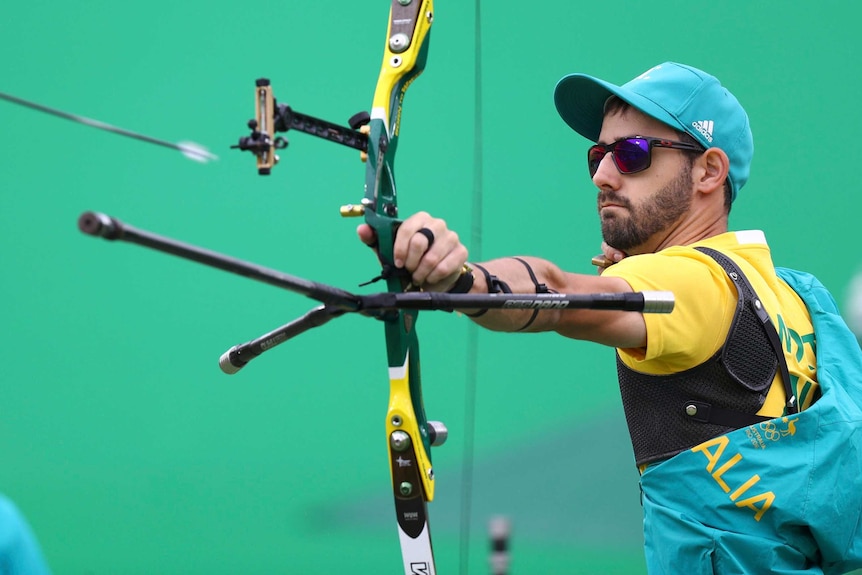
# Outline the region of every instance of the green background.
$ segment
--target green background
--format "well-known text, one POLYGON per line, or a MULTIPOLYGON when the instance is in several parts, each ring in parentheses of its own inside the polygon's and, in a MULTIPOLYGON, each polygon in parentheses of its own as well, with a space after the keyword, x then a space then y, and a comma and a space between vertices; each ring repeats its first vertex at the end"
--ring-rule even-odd
MULTIPOLYGON (((269 76, 279 99, 301 112, 339 123, 369 106, 383 52, 388 2, 204 2, 199 0, 134 2, 30 0, 0 6, 0 91, 172 141, 197 140, 220 156, 219 162, 199 165, 173 152, 0 102, 0 209, 2 332, 0 379, 0 489, 24 510, 56 574, 400 573, 399 551, 389 495, 383 419, 388 392, 381 324, 349 316, 284 345, 230 378, 216 367, 221 352, 292 320, 314 304, 301 296, 131 245, 114 245, 79 234, 75 220, 86 209, 106 212, 132 225, 310 279, 353 289, 379 270, 337 208, 361 198, 364 168, 354 151, 296 133, 271 178, 258 178, 252 156, 230 150, 253 113, 253 80, 269 76)), ((736 94, 749 112, 757 146, 751 177, 730 214, 733 229, 763 228, 779 264, 811 270, 842 300, 857 270, 858 167, 862 165, 858 13, 853 2, 487 2, 481 7, 482 229, 473 229, 475 18, 473 2, 437 1, 428 66, 406 98, 397 170, 403 215, 422 209, 444 218, 487 258, 517 254, 542 255, 573 271, 593 273, 588 261, 601 242, 583 155, 587 142, 565 127, 553 108, 552 89, 561 76, 578 70, 622 83, 663 60, 681 61, 711 71, 736 94)), ((469 572, 487 573, 486 522, 497 513, 512 518, 513 573, 643 573, 637 479, 621 412, 611 350, 550 335, 478 334, 476 412, 465 413, 470 335, 464 317, 424 313, 421 319, 426 410, 449 427, 451 440, 434 454, 438 493, 430 513, 440 574, 460 571, 462 458, 472 417, 475 425, 469 572)))

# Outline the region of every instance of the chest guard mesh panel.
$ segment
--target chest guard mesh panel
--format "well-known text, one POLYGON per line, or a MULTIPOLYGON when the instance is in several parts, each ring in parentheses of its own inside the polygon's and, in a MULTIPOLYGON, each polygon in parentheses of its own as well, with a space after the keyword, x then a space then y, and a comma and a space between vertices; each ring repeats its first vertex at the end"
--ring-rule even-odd
POLYGON ((765 329, 772 329, 758 319, 753 307, 758 299, 745 282, 738 282, 734 274, 741 273, 730 260, 712 249, 708 252, 727 271, 737 288, 738 301, 734 317, 723 346, 707 361, 686 371, 668 375, 651 375, 631 369, 617 357, 617 365, 622 401, 637 464, 641 465, 666 459, 710 439, 739 428, 706 421, 692 413, 692 406, 700 414, 713 408, 754 416, 763 404, 778 367, 778 360, 765 329))

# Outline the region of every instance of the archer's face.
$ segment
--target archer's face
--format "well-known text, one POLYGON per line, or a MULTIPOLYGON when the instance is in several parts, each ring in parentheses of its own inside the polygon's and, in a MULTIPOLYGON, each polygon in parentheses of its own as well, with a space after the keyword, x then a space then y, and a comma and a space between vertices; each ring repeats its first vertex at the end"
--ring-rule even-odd
MULTIPOLYGON (((597 202, 603 238, 609 245, 631 255, 652 252, 683 218, 690 210, 693 191, 690 162, 686 152, 668 148, 653 147, 650 166, 646 170, 631 174, 621 174, 613 162, 612 153, 605 155, 593 177, 593 182, 599 189, 597 202)), ((638 136, 678 140, 678 134, 670 127, 633 109, 623 111, 605 116, 598 143, 607 145, 624 138, 638 136)))

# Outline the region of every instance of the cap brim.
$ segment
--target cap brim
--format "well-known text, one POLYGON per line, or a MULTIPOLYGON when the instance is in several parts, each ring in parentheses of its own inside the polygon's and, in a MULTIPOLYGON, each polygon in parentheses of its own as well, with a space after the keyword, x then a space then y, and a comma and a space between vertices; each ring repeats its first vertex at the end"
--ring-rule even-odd
POLYGON ((608 98, 615 95, 642 112, 676 129, 686 131, 677 119, 654 102, 630 90, 584 74, 571 74, 561 79, 557 84, 554 94, 555 105, 562 119, 574 130, 589 140, 595 142, 599 139, 604 115, 604 107, 608 98))

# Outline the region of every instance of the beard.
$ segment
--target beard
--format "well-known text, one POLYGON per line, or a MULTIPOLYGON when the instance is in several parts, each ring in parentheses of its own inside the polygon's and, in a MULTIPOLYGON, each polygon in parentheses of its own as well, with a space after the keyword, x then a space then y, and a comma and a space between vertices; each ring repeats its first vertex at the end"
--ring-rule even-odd
POLYGON ((613 191, 603 191, 599 193, 599 205, 604 202, 611 202, 626 208, 628 216, 616 213, 606 217, 600 215, 602 236, 605 242, 610 246, 625 252, 645 244, 650 237, 666 229, 688 211, 691 205, 691 166, 687 165, 674 180, 647 199, 643 204, 635 206, 629 200, 618 195, 613 191))

